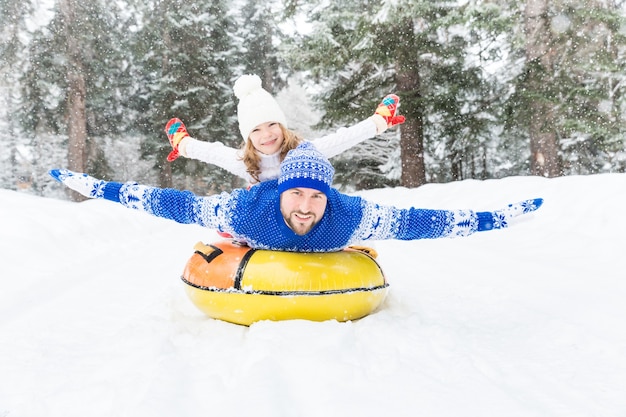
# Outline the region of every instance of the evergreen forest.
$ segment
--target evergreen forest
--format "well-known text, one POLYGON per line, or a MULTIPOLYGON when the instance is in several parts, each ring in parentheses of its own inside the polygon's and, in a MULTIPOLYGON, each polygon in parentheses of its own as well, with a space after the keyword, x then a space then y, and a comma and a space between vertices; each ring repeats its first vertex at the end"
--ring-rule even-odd
POLYGON ((67 168, 109 180, 130 181, 209 194, 245 185, 240 180, 220 168, 182 157, 171 163, 165 160, 171 148, 163 129, 170 117, 182 118, 193 137, 238 148, 243 144, 237 126, 234 81, 243 74, 257 74, 287 114, 291 128, 310 140, 369 117, 385 94, 396 93, 401 99, 400 113, 407 118, 406 122, 333 158, 337 187, 345 191, 398 186, 417 187, 427 183, 533 175, 552 177, 626 171, 626 0, 438 0, 190 0, 0 0, 0 118, 0 187, 39 195, 61 197, 66 195, 46 174, 50 168, 67 168))

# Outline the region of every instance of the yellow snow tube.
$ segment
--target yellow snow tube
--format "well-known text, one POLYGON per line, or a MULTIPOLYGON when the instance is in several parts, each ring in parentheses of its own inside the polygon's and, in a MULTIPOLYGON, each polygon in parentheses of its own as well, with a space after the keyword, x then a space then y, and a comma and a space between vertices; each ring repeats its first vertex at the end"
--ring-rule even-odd
POLYGON ((327 253, 304 253, 258 250, 236 244, 231 239, 207 245, 199 242, 195 245, 193 254, 186 265, 182 278, 188 295, 195 306, 212 318, 247 326, 259 320, 279 320, 302 319, 317 321, 333 320, 348 321, 364 317, 380 306, 386 296, 388 285, 380 267, 374 259, 376 253, 367 248, 353 249, 327 253))

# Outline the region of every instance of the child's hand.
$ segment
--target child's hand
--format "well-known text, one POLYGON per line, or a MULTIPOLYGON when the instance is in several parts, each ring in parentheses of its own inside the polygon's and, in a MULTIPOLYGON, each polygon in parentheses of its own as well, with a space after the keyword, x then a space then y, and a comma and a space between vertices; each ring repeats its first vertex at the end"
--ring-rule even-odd
POLYGON ((400 115, 395 115, 400 105, 398 96, 394 94, 390 94, 384 97, 382 101, 378 106, 375 113, 383 117, 387 123, 387 127, 391 127, 405 122, 405 117, 400 115))
POLYGON ((179 147, 180 143, 184 138, 189 136, 186 130, 185 126, 181 120, 177 118, 172 118, 166 125, 165 132, 171 145, 173 149, 169 154, 167 158, 168 161, 171 162, 178 158, 179 154, 179 147))

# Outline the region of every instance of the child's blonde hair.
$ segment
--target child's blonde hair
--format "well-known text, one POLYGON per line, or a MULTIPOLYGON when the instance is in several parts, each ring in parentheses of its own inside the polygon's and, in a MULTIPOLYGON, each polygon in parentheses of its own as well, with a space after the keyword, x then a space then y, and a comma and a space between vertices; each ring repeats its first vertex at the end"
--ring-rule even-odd
MULTIPOLYGON (((242 148, 243 150, 243 155, 242 160, 246 166, 247 171, 256 183, 260 182, 259 177, 261 173, 260 166, 260 157, 258 152, 254 147, 252 142, 249 138, 244 144, 242 148)), ((289 151, 296 148, 303 140, 293 131, 288 129, 283 125, 279 124, 284 137, 280 152, 280 161, 282 162, 289 151)))

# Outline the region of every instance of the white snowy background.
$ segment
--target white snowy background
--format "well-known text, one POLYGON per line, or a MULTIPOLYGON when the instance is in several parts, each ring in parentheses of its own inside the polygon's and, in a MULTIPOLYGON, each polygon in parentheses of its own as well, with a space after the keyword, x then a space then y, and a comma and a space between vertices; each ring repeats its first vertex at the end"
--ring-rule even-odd
POLYGON ((561 178, 513 177, 497 180, 430 184, 414 189, 382 189, 360 192, 368 199, 404 207, 495 209, 526 198, 543 197, 546 203, 539 211, 519 219, 508 229, 477 234, 467 238, 374 243, 391 289, 381 309, 356 322, 265 321, 245 327, 210 319, 197 310, 187 298, 179 277, 195 242, 219 240, 214 231, 154 218, 102 200, 75 203, 0 189, 0 417, 92 417, 221 416, 288 417, 379 416, 480 417, 494 416, 581 417, 626 415, 626 221, 626 173, 561 178))

